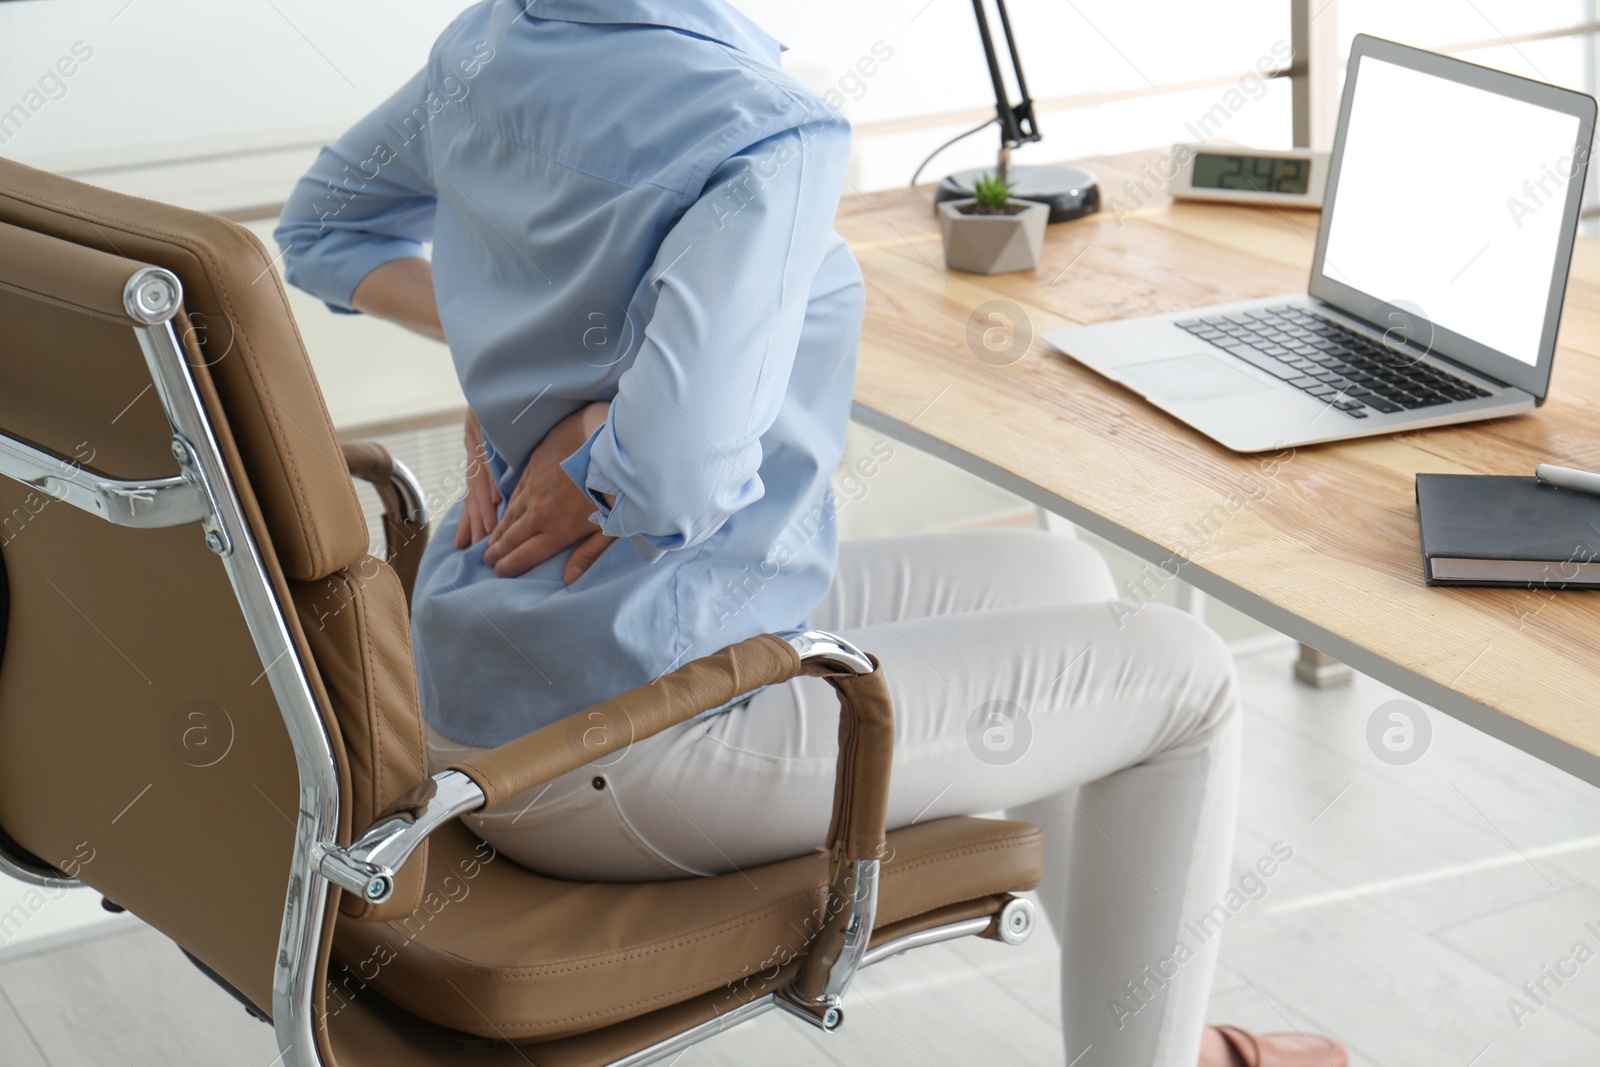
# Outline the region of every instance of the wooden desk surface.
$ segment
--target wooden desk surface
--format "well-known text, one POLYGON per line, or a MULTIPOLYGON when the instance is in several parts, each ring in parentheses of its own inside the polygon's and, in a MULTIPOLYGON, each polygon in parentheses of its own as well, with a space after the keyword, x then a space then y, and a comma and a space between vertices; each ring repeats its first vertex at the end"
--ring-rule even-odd
MULTIPOLYGON (((1159 194, 1120 222, 1113 211, 1050 227, 1040 265, 1035 272, 988 276, 945 271, 929 187, 850 196, 842 203, 837 228, 853 247, 866 277, 868 304, 855 397, 858 420, 983 475, 1152 560, 1187 559, 1181 577, 1279 630, 1596 784, 1600 784, 1600 593, 1424 586, 1414 506, 1414 473, 1431 472, 1529 475, 1540 460, 1600 470, 1600 241, 1579 240, 1549 401, 1533 415, 1253 456, 1235 455, 1130 393, 1048 349, 1038 336, 1060 327, 1304 290, 1319 216, 1314 211, 1177 203, 1159 194), (981 304, 1000 298, 1023 308, 1036 337, 1024 358, 1002 367, 980 359, 968 342, 969 321, 981 304)), ((1108 201, 1154 152, 1088 160, 1108 201)), ((1168 580, 1152 563, 1148 590, 1168 580)))

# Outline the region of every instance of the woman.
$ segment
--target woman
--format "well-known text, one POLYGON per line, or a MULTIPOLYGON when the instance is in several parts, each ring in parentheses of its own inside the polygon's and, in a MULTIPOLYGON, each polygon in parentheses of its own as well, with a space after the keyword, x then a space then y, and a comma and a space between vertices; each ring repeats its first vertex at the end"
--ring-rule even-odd
MULTIPOLYGON (((840 632, 881 658, 899 712, 889 825, 1003 809, 1045 829, 1049 874, 1040 898, 1067 951, 1062 962, 1067 1059, 1091 1065, 1343 1064, 1331 1042, 1202 1027, 1217 943, 1198 946, 1169 977, 1152 977, 1147 966, 1172 957, 1184 923, 1225 894, 1234 817, 1239 725, 1232 661, 1215 636, 1186 616, 1157 606, 1110 608, 1115 591, 1102 559, 1077 541, 1040 534, 985 531, 837 545, 829 478, 841 456, 865 297, 853 256, 831 229, 849 154, 849 124, 779 68, 781 46, 720 0, 490 0, 467 10, 437 41, 426 69, 322 154, 291 197, 278 233, 289 280, 341 310, 375 314, 449 343, 468 403, 469 492, 429 547, 414 594, 414 637, 434 768, 530 731, 756 633, 808 624, 840 632)), ((639 744, 615 764, 570 775, 474 824, 505 855, 554 876, 610 881, 716 874, 807 852, 823 839, 834 777, 833 696, 817 679, 797 679, 639 744)))

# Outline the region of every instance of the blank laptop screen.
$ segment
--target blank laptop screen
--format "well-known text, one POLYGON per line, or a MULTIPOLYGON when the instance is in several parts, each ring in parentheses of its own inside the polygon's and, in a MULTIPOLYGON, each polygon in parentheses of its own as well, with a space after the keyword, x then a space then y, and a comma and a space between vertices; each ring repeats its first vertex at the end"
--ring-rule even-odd
POLYGON ((1530 365, 1535 364, 1551 291, 1569 177, 1583 174, 1582 161, 1573 161, 1581 130, 1577 117, 1369 57, 1360 59, 1322 267, 1326 276, 1530 365))

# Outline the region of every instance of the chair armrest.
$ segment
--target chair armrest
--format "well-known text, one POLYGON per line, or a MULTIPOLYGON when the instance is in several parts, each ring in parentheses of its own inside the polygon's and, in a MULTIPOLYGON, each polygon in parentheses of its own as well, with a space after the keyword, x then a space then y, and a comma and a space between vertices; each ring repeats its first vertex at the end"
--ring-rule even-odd
POLYGON ((607 757, 661 731, 761 687, 789 680, 799 674, 803 663, 794 647, 775 635, 764 633, 689 663, 668 674, 579 713, 451 766, 477 781, 486 796, 483 811, 490 811, 508 798, 592 762, 607 757))
POLYGON ((457 816, 482 808, 483 794, 474 781, 457 771, 447 770, 424 781, 421 787, 391 807, 350 846, 328 848, 318 859, 318 871, 331 882, 373 904, 384 903, 392 894, 398 872, 433 831, 457 816))
POLYGON ((822 676, 840 697, 839 750, 833 811, 825 845, 831 858, 829 895, 824 922, 814 938, 805 963, 782 999, 783 1005, 828 1030, 837 1026, 839 997, 866 953, 876 914, 878 863, 885 851, 888 790, 893 753, 892 709, 878 660, 832 634, 811 630, 759 635, 692 662, 654 681, 448 768, 399 801, 350 847, 328 849, 319 859, 319 870, 331 881, 376 903, 388 899, 398 870, 432 830, 463 813, 488 811, 508 799, 766 685, 781 683, 804 673, 822 676))
POLYGON ((427 543, 428 515, 420 485, 412 472, 382 445, 372 441, 346 442, 343 446, 344 456, 352 476, 373 485, 383 505, 383 521, 387 560, 399 578, 409 604, 419 565, 427 543))

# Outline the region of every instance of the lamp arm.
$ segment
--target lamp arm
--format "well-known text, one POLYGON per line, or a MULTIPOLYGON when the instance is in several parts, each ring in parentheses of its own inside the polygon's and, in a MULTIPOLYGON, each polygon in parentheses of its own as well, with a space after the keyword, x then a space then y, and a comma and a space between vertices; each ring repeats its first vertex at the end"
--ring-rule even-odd
POLYGON ((1006 41, 1020 95, 1020 101, 1013 110, 1017 119, 1017 124, 1023 140, 1034 141, 1041 139, 1037 129, 1032 98, 1027 87, 1019 52, 1010 22, 1005 0, 995 0, 997 10, 1006 41))
POLYGON ((1028 92, 1019 54, 1004 0, 994 0, 1021 98, 1016 106, 1011 106, 983 0, 973 0, 974 13, 984 50, 996 98, 997 114, 1001 127, 1002 159, 1013 149, 1024 143, 1040 140, 1035 120, 1032 100, 1028 92))

